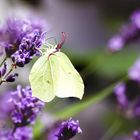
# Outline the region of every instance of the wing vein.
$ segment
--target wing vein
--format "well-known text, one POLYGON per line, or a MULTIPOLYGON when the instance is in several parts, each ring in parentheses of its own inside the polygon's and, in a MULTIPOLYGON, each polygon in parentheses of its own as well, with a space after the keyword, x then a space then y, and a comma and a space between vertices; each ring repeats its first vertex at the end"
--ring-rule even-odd
POLYGON ((54 79, 52 71, 51 62, 49 59, 48 62, 49 60, 50 70, 52 81, 52 85, 53 91, 54 93, 54 80, 53 82, 54 79))

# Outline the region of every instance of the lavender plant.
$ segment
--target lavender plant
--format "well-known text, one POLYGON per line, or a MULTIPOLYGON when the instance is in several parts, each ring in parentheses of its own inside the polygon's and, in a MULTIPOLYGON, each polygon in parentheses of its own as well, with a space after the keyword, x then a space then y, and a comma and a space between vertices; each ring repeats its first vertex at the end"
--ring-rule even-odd
MULTIPOLYGON (((43 28, 42 24, 30 20, 12 19, 12 18, 7 20, 5 24, 0 28, 0 44, 2 48, 1 57, 3 57, 3 60, 0 65, 0 85, 4 83, 14 82, 19 74, 14 72, 15 69, 19 67, 23 67, 27 64, 32 60, 34 56, 40 56, 41 48, 44 44, 45 37, 46 33, 43 28), (7 59, 11 59, 11 64, 7 63, 7 59)), ((0 110, 3 114, 2 116, 6 115, 10 117, 6 118, 6 117, 1 118, 4 122, 9 121, 9 125, 5 125, 0 128, 0 139, 5 140, 29 140, 33 139, 33 132, 32 127, 35 123, 36 119, 39 114, 43 109, 45 105, 45 103, 32 95, 32 91, 30 86, 26 86, 24 89, 20 84, 15 91, 10 91, 10 97, 6 101, 8 109, 5 110, 5 107, 1 107, 0 110)), ((58 124, 60 125, 54 129, 59 131, 50 130, 51 138, 49 134, 47 139, 52 140, 69 140, 77 134, 82 132, 79 126, 79 122, 71 119, 58 124)), ((59 48, 63 46, 64 40, 56 46, 59 48)), ((9 93, 4 93, 7 94, 9 93)))
POLYGON ((43 34, 43 26, 35 22, 28 20, 12 19, 8 19, 5 24, 1 27, 0 32, 0 44, 2 47, 3 52, 2 52, 4 55, 4 60, 2 61, 0 66, 4 65, 3 69, 1 69, 1 73, 0 78, 1 76, 0 84, 2 84, 4 82, 14 82, 16 77, 19 75, 16 73, 11 74, 11 72, 13 72, 16 67, 24 67, 25 64, 28 64, 33 57, 34 56, 39 54, 38 49, 39 48, 41 47, 43 40, 45 36, 43 34), (7 71, 6 61, 9 57, 12 61, 12 63, 8 70, 7 71))
MULTIPOLYGON (((10 139, 21 139, 21 140, 25 138, 26 139, 31 139, 32 135, 32 129, 28 126, 34 123, 38 113, 41 111, 44 106, 44 103, 38 99, 34 97, 32 97, 32 93, 30 87, 23 88, 19 85, 18 84, 17 89, 18 90, 10 92, 11 96, 8 100, 7 103, 10 105, 7 105, 11 107, 9 109, 6 113, 10 115, 9 119, 11 123, 11 126, 7 126, 9 127, 9 130, 0 130, 1 132, 1 138, 6 137, 7 137, 10 139)), ((2 110, 1 113, 3 113, 2 110)))
MULTIPOLYGON (((139 95, 137 96, 132 100, 129 99, 128 95, 128 91, 129 91, 131 95, 134 91, 138 93, 139 93, 140 77, 140 62, 139 57, 134 64, 128 71, 128 77, 127 81, 117 84, 114 89, 114 93, 115 93, 120 111, 123 116, 130 119, 135 119, 140 117, 140 97, 139 95), (128 85, 129 82, 133 83, 133 85, 135 85, 131 91, 128 85)), ((136 10, 130 17, 130 19, 129 23, 125 25, 120 28, 120 32, 116 35, 111 38, 108 43, 108 49, 112 52, 116 52, 120 50, 125 46, 129 44, 134 42, 139 41, 140 37, 140 10, 136 10)), ((140 138, 140 134, 138 130, 135 130, 132 135, 130 139, 135 140, 139 140, 140 138)))
POLYGON ((113 36, 108 42, 108 50, 112 52, 116 52, 120 50, 125 46, 129 44, 139 40, 140 38, 140 21, 139 23, 140 17, 139 19, 140 15, 140 10, 138 10, 133 13, 132 14, 130 17, 129 23, 124 25, 123 24, 119 31, 119 33, 113 36))
POLYGON ((61 122, 62 123, 57 123, 52 130, 51 129, 48 135, 48 138, 46 139, 51 140, 69 140, 73 137, 78 133, 82 133, 82 131, 79 125, 79 121, 74 121, 73 119, 69 119, 69 120, 61 122))

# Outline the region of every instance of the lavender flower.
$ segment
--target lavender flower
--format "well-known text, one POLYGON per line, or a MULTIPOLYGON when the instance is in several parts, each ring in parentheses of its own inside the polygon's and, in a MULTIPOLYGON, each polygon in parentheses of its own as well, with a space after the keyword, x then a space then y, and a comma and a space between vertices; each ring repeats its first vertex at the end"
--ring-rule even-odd
POLYGON ((35 30, 37 30, 39 33, 40 35, 42 32, 42 27, 41 25, 37 25, 36 22, 34 25, 34 22, 29 20, 12 19, 7 19, 6 24, 5 26, 1 28, 0 33, 1 39, 1 43, 2 45, 5 49, 7 56, 11 56, 17 49, 18 51, 19 45, 20 45, 23 38, 27 35, 31 33, 35 30))
MULTIPOLYGON (((7 104, 6 109, 5 106, 1 106, 1 108, 0 109, 2 114, 0 116, 1 121, 5 121, 10 119, 12 121, 11 125, 7 125, 5 122, 3 125, 1 129, 0 127, 0 139, 5 140, 31 140, 33 136, 31 127, 27 127, 27 125, 32 124, 34 123, 36 118, 38 114, 44 106, 44 103, 38 99, 34 97, 31 96, 32 92, 30 87, 23 88, 19 85, 18 87, 17 85, 17 90, 12 92, 11 91, 11 96, 9 100, 7 101, 4 100, 4 104, 8 103, 7 104), (5 116, 9 116, 9 118, 4 118, 5 116)), ((2 102, 3 100, 0 102, 2 102)), ((9 99, 9 96, 8 97, 9 99)))
POLYGON ((0 139, 3 140, 32 140, 33 136, 32 129, 31 127, 20 127, 16 129, 15 132, 13 132, 10 130, 0 130, 0 139))
POLYGON ((15 132, 14 132, 12 136, 9 137, 13 138, 10 140, 32 140, 33 136, 32 129, 31 127, 19 127, 21 128, 17 128, 15 132))
POLYGON ((11 112, 11 118, 16 128, 17 127, 26 126, 26 125, 34 123, 35 119, 36 119, 37 115, 43 107, 44 105, 44 103, 38 99, 34 97, 32 97, 32 92, 30 87, 23 88, 19 85, 18 87, 17 85, 17 90, 12 92, 11 91, 11 96, 12 96, 10 100, 9 100, 10 102, 13 106, 13 110, 11 112))
POLYGON ((132 112, 135 117, 140 117, 140 98, 139 96, 138 100, 135 101, 133 107, 132 108, 132 112))
POLYGON ((128 83, 120 83, 115 87, 114 92, 117 98, 117 101, 121 110, 123 115, 127 118, 136 118, 140 117, 140 96, 136 96, 135 99, 133 96, 133 99, 131 99, 129 95, 130 95, 134 94, 132 95, 135 96, 135 94, 140 92, 140 88, 137 82, 135 81, 128 81, 128 83))
POLYGON ((136 11, 132 13, 131 18, 130 16, 131 22, 133 22, 139 29, 140 27, 140 10, 136 10, 136 11))
POLYGON ((37 22, 26 20, 21 20, 17 19, 11 20, 13 19, 8 19, 5 26, 0 29, 0 36, 1 40, 0 41, 0 45, 4 47, 7 57, 11 57, 14 63, 16 63, 17 66, 22 67, 26 64, 30 62, 30 61, 34 55, 38 54, 38 49, 42 44, 42 42, 44 38, 42 29, 43 29, 42 25, 38 24, 37 22))
POLYGON ((133 66, 129 69, 128 74, 130 79, 140 82, 140 59, 137 59, 133 66))
POLYGON ((64 121, 56 127, 51 131, 48 137, 48 140, 69 140, 74 137, 77 133, 82 133, 82 131, 80 127, 79 126, 79 121, 75 121, 72 119, 68 119, 70 120, 64 121))
POLYGON ((29 34, 25 37, 23 38, 19 47, 19 51, 18 49, 14 54, 13 53, 11 57, 13 61, 17 66, 22 67, 26 64, 28 64, 34 55, 38 55, 39 53, 38 49, 39 49, 42 43, 41 36, 40 36, 38 31, 34 32, 30 34, 29 34))
POLYGON ((133 132, 133 140, 140 140, 140 132, 136 130, 133 132))
POLYGON ((120 83, 114 88, 114 92, 117 98, 117 100, 121 108, 126 108, 128 105, 128 100, 125 94, 127 94, 125 92, 125 88, 126 88, 124 83, 120 83))
POLYGON ((120 50, 126 45, 132 42, 136 41, 140 39, 140 21, 139 19, 140 15, 140 11, 137 11, 133 13, 130 17, 130 19, 131 19, 129 23, 124 25, 120 28, 120 30, 118 34, 113 36, 109 41, 108 44, 108 48, 111 52, 115 52, 120 50))
POLYGON ((8 82, 14 82, 16 77, 19 75, 16 73, 8 75, 5 81, 8 82))
POLYGON ((108 49, 112 52, 118 51, 121 50, 125 43, 121 36, 120 35, 116 35, 114 36, 109 40, 108 45, 108 49))

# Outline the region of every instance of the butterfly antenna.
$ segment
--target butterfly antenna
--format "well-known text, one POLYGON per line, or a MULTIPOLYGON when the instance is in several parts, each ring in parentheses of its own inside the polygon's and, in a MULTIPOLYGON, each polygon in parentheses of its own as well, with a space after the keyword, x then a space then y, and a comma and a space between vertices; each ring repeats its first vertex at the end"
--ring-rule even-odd
POLYGON ((50 37, 45 40, 46 41, 52 39, 54 40, 55 44, 57 44, 57 41, 55 37, 50 37))
POLYGON ((65 32, 62 32, 61 41, 57 46, 56 49, 58 51, 61 49, 65 41, 67 36, 65 32))

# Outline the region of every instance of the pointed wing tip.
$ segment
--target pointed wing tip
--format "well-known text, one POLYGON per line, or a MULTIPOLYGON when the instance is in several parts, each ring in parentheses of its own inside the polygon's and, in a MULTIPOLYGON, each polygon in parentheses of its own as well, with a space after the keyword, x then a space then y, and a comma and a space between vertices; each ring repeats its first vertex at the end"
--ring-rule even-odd
POLYGON ((81 100, 83 99, 83 95, 79 97, 76 97, 81 100))
POLYGON ((84 93, 84 86, 83 89, 80 95, 76 97, 79 98, 81 101, 83 99, 84 93))

